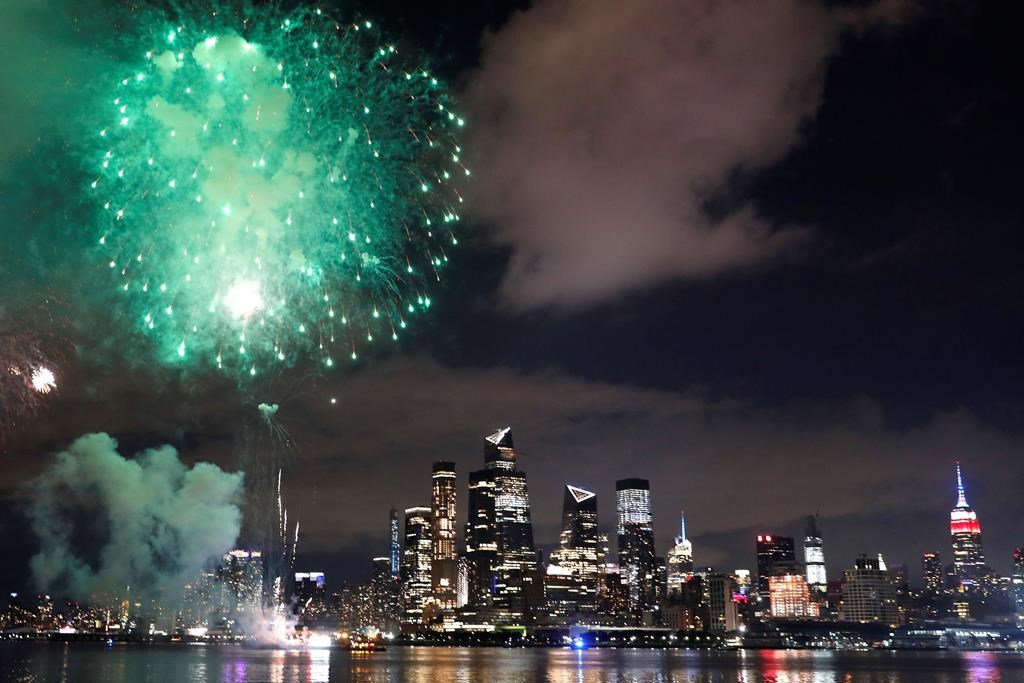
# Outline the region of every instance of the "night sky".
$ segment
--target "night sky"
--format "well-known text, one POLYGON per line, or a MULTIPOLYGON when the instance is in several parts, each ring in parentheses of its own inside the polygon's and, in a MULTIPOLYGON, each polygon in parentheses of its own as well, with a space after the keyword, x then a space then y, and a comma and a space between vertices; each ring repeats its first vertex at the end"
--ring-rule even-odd
MULTIPOLYGON (((651 479, 659 553, 668 548, 684 509, 697 565, 753 568, 756 533, 802 534, 805 515, 819 513, 831 578, 862 553, 882 553, 919 582, 919 553, 935 549, 949 559, 948 513, 954 502, 953 462, 962 460, 969 500, 980 516, 989 564, 1006 574, 1014 546, 1024 544, 1024 395, 1024 228, 1019 43, 1020 10, 1011 3, 637 0, 558 0, 407 3, 389 0, 356 5, 408 44, 427 50, 467 111, 474 180, 462 239, 430 319, 392 353, 379 352, 357 367, 306 380, 274 397, 299 450, 286 471, 286 504, 303 529, 297 568, 325 570, 329 581, 364 577, 371 556, 385 554, 388 508, 429 504, 430 466, 436 459, 456 462, 463 520, 466 472, 483 467, 483 436, 510 424, 530 486, 535 536, 544 548, 556 542, 564 482, 596 490, 602 530, 614 528, 614 480, 631 476, 651 479)), ((92 305, 90 268, 61 253, 81 216, 73 198, 78 178, 64 151, 73 142, 76 89, 91 78, 115 32, 105 20, 106 3, 13 1, 0 8, 0 128, 0 315, 45 298, 64 346, 60 391, 39 414, 8 429, 0 462, 0 588, 23 589, 33 544, 22 520, 26 483, 77 435, 105 431, 120 441, 122 454, 171 443, 188 462, 207 460, 233 468, 232 440, 241 417, 253 411, 224 376, 182 376, 144 362, 146 339, 132 335, 114 309, 92 305)), ((301 366, 279 380, 278 389, 305 375, 301 366)))

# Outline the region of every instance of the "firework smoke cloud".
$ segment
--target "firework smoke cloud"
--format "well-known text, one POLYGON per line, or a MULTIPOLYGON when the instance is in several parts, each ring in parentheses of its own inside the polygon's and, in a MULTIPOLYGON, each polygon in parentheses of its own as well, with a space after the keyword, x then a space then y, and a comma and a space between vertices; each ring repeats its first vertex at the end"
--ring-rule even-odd
POLYGON ((32 483, 29 521, 41 548, 30 564, 38 588, 84 600, 96 595, 122 595, 129 586, 132 596, 174 598, 187 582, 234 545, 240 531, 243 474, 225 472, 211 463, 198 463, 189 469, 170 445, 148 450, 129 460, 118 453, 116 441, 106 434, 98 433, 79 437, 66 451, 59 453, 51 467, 32 483))

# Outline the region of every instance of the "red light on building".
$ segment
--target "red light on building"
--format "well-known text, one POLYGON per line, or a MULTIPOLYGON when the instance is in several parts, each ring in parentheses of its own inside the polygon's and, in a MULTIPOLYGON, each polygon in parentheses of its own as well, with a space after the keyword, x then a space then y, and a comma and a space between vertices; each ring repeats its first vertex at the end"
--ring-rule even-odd
POLYGON ((950 525, 950 531, 951 535, 964 534, 969 534, 976 535, 981 533, 980 522, 975 518, 967 518, 965 519, 952 519, 950 525))

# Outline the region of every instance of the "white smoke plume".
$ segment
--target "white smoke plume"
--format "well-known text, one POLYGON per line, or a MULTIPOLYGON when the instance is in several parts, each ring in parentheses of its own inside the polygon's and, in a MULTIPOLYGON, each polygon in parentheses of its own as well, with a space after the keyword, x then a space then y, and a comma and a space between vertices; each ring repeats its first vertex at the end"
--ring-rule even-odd
POLYGON ((511 248, 511 261, 502 283, 503 301, 516 308, 570 308, 602 303, 633 291, 675 280, 709 277, 799 251, 810 234, 806 226, 774 225, 747 196, 730 196, 731 178, 770 168, 799 145, 821 102, 827 66, 848 34, 904 21, 908 1, 884 0, 843 9, 808 0, 537 0, 484 41, 480 70, 470 80, 464 99, 471 115, 476 183, 470 187, 471 213, 493 227, 495 242, 511 248), (727 199, 716 211, 708 212, 708 201, 727 199))
POLYGON ((116 441, 105 433, 80 436, 65 452, 58 453, 52 466, 31 484, 30 522, 41 548, 31 561, 32 576, 40 589, 87 601, 93 595, 123 595, 128 586, 133 597, 154 598, 179 596, 183 586, 233 546, 240 532, 243 473, 227 473, 211 463, 198 463, 190 468, 181 462, 175 449, 169 446, 144 451, 130 460, 118 453, 116 441))

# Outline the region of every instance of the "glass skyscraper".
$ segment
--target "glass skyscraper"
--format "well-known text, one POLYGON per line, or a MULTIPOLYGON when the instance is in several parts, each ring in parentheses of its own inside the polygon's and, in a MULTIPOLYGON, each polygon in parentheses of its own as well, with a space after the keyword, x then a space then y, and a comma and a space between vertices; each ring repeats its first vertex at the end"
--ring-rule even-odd
POLYGON ((810 590, 822 593, 827 592, 827 578, 822 537, 817 525, 817 515, 808 516, 806 532, 804 543, 804 555, 806 578, 806 582, 810 590))
POLYGON ((495 509, 494 481, 489 470, 480 470, 469 473, 468 496, 468 515, 465 534, 466 542, 466 598, 467 604, 477 608, 490 607, 493 603, 494 581, 494 571, 497 555, 497 525, 495 509))
POLYGON ((414 507, 405 510, 405 540, 401 573, 402 595, 402 624, 408 628, 415 628, 422 624, 426 604, 431 595, 432 513, 429 507, 414 507))
POLYGON ((628 590, 629 609, 636 616, 655 608, 657 596, 656 557, 651 510, 650 486, 648 480, 631 478, 616 481, 616 502, 618 555, 621 577, 628 590))
POLYGON ((936 552, 926 552, 922 554, 922 576, 925 593, 932 597, 936 596, 943 592, 944 586, 943 570, 940 553, 936 552))
POLYGON ((769 577, 779 569, 783 569, 788 572, 796 562, 793 538, 769 535, 757 535, 756 540, 757 566, 757 588, 759 596, 763 599, 769 597, 769 577))
POLYGON ((390 570, 392 576, 397 579, 400 578, 401 555, 400 530, 400 523, 397 510, 392 507, 390 511, 389 520, 389 548, 390 570))
POLYGON ((575 614, 587 614, 595 611, 600 573, 597 521, 597 502, 596 493, 566 484, 564 495, 562 525, 558 548, 551 553, 546 580, 548 610, 563 619, 575 614))
POLYGON ((1013 563, 1011 569, 1011 590, 1014 603, 1018 626, 1024 625, 1024 549, 1017 547, 1013 554, 1013 563))
POLYGON ((485 469, 471 473, 469 479, 469 518, 466 525, 467 555, 469 562, 469 604, 474 607, 494 607, 497 621, 503 623, 521 623, 531 618, 531 609, 539 604, 542 591, 533 534, 526 474, 516 468, 516 457, 510 428, 505 427, 485 438, 485 469))
POLYGON ((456 536, 456 475, 454 463, 446 461, 434 462, 432 478, 432 549, 431 582, 433 599, 440 608, 453 608, 456 604, 456 594, 458 574, 456 536))

